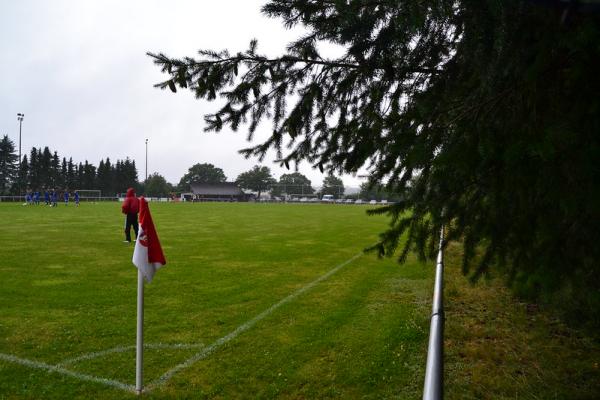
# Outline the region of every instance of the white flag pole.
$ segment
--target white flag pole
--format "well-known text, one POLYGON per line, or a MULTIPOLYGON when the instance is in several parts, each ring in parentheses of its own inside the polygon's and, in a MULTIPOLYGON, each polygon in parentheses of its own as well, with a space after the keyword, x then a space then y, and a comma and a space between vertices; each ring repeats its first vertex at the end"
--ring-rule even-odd
POLYGON ((138 279, 137 302, 137 326, 136 349, 136 393, 141 395, 143 387, 143 323, 144 301, 144 282, 143 275, 140 268, 138 268, 138 279))

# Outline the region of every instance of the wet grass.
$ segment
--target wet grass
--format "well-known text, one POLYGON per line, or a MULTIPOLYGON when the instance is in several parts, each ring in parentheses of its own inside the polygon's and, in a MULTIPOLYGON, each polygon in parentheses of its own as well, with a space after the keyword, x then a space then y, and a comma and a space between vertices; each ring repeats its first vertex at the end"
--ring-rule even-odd
MULTIPOLYGON (((161 399, 341 398, 346 399, 421 398, 433 276, 433 264, 422 265, 413 259, 400 268, 393 260, 378 260, 372 255, 362 255, 327 279, 278 308, 204 358, 185 368, 143 397, 161 399)), ((145 340, 147 344, 145 370, 148 383, 188 359, 283 299, 349 259, 373 242, 386 225, 385 217, 367 217, 363 206, 262 204, 151 204, 151 210, 169 263, 146 288, 145 340), (196 348, 168 347, 183 343, 196 348)), ((134 382, 136 271, 131 262, 133 246, 121 243, 123 220, 117 203, 83 204, 79 207, 26 207, 0 203, 0 276, 0 353, 52 365, 67 361, 63 368, 82 374, 116 380, 132 386, 134 382), (69 362, 83 355, 117 348, 123 350, 69 362)), ((446 257, 446 364, 445 377, 446 399, 596 399, 600 393, 599 340, 567 327, 549 311, 516 301, 497 279, 471 286, 459 272, 460 247, 452 245, 446 257)), ((133 399, 136 395, 116 388, 0 359, 0 399, 78 398, 133 399)))
MULTIPOLYGON (((415 397, 420 394, 427 336, 430 271, 414 261, 399 269, 392 260, 377 260, 373 255, 363 255, 308 291, 291 300, 205 358, 187 367, 145 396, 151 398, 359 398, 415 397)), ((364 207, 318 205, 203 204, 151 204, 151 210, 169 263, 146 288, 145 343, 210 345, 287 296, 346 261, 374 241, 387 222, 382 218, 366 217, 364 207)), ((133 246, 121 243, 123 222, 117 203, 83 204, 79 207, 24 207, 13 204, 0 204, 0 217, 2 221, 0 271, 4 278, 0 290, 0 353, 53 365, 90 353, 135 344, 136 271, 131 262, 133 246)), ((135 398, 133 394, 104 385, 0 360, 0 398, 135 398)), ((134 353, 131 349, 65 364, 65 369, 134 385, 134 353)), ((148 383, 201 350, 148 349, 145 370, 148 383)))
POLYGON ((446 354, 446 399, 600 399, 600 335, 571 328, 558 319, 554 310, 541 308, 537 305, 521 302, 512 295, 499 278, 484 280, 475 285, 469 285, 459 272, 461 248, 458 244, 452 244, 446 254, 446 354))

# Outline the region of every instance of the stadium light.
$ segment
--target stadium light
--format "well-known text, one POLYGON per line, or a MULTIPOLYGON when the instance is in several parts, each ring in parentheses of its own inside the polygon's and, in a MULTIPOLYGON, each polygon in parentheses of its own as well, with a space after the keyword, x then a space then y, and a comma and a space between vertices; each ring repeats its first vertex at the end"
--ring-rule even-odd
POLYGON ((19 122, 19 194, 21 194, 21 144, 22 122, 24 118, 24 114, 22 113, 17 113, 17 118, 19 122))
POLYGON ((145 182, 147 182, 148 174, 148 140, 146 137, 145 142, 145 148, 146 152, 145 163, 145 182))

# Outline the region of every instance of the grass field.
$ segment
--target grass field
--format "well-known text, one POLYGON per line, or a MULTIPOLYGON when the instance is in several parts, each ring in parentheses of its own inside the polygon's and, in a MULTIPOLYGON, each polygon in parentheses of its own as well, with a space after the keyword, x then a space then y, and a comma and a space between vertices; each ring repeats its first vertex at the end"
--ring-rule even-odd
MULTIPOLYGON (((372 255, 355 256, 375 240, 387 220, 365 215, 365 207, 314 205, 215 204, 154 204, 150 206, 169 263, 146 288, 145 309, 145 382, 152 385, 149 398, 416 398, 421 391, 428 328, 431 270, 413 262, 400 270, 392 260, 378 260, 372 255), (307 289, 279 306, 221 345, 217 342, 301 288, 307 289), (311 286, 306 286, 338 266, 337 272, 311 286), (160 381, 161 376, 190 359, 186 365, 160 381), (212 349, 206 357, 196 356, 207 348, 212 349)), ((123 398, 136 396, 116 386, 135 384, 136 271, 131 262, 133 247, 121 242, 123 220, 117 203, 83 204, 79 207, 24 207, 14 204, 0 204, 1 231, 0 348, 0 395, 5 398, 123 398), (103 383, 92 378, 108 379, 103 383)))
MULTIPOLYGON (((267 204, 151 204, 151 210, 169 263, 145 289, 145 382, 150 389, 143 398, 237 399, 241 398, 346 399, 421 398, 434 266, 411 261, 400 267, 392 260, 378 260, 374 255, 360 255, 362 249, 375 241, 388 222, 382 217, 367 217, 363 206, 267 204)), ((131 263, 133 246, 121 242, 123 220, 117 203, 83 204, 79 207, 25 207, 12 203, 0 203, 0 305, 0 399, 137 398, 131 391, 135 375, 136 270, 131 263)), ((460 273, 460 247, 453 244, 448 250, 446 266, 446 399, 597 399, 600 392, 600 346, 597 335, 591 336, 565 326, 549 312, 515 300, 497 279, 471 287, 460 273)))

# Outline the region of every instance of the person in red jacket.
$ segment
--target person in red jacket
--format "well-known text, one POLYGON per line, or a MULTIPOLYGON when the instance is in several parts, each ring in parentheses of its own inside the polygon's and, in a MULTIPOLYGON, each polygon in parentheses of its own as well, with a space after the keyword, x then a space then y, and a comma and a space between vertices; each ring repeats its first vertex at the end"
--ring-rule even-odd
POLYGON ((126 242, 131 242, 131 238, 130 233, 131 227, 133 227, 136 239, 138 234, 138 224, 139 202, 138 198, 135 195, 135 191, 133 188, 129 188, 127 191, 126 197, 122 205, 122 213, 126 214, 125 231, 126 242))

